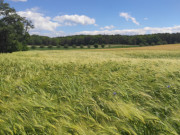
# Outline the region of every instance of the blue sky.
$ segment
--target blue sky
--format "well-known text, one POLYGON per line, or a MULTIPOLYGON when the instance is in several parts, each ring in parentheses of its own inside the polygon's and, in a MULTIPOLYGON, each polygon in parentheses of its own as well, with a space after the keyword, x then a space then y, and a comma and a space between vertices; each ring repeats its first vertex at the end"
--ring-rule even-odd
POLYGON ((180 1, 178 0, 6 0, 4 1, 10 3, 11 7, 14 7, 20 15, 32 20, 33 24, 35 25, 35 29, 31 30, 30 33, 33 34, 45 35, 53 37, 56 36, 62 36, 80 34, 89 34, 93 35, 98 34, 120 34, 131 35, 138 34, 161 33, 169 33, 180 32, 180 1))

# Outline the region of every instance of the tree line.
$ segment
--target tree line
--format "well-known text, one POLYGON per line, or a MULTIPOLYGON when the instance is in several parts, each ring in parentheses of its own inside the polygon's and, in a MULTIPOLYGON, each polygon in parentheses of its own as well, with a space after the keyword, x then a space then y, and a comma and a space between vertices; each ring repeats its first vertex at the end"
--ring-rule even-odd
POLYGON ((130 45, 149 46, 153 45, 170 44, 180 43, 180 33, 175 33, 171 34, 167 33, 162 33, 164 34, 157 34, 139 35, 128 36, 126 35, 77 35, 73 36, 61 37, 52 38, 45 36, 33 35, 29 38, 28 43, 29 45, 33 45, 50 46, 48 45, 57 46, 79 46, 84 45, 89 46, 87 45, 104 44, 115 44, 130 45))

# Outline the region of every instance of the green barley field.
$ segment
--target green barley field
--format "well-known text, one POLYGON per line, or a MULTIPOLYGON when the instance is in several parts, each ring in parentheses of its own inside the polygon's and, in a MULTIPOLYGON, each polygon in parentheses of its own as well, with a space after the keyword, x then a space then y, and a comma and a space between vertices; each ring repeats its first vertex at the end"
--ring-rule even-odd
POLYGON ((168 45, 166 46, 143 47, 137 48, 117 49, 65 50, 38 51, 18 52, 10 54, 0 54, 0 134, 3 135, 180 135, 180 45, 168 45))

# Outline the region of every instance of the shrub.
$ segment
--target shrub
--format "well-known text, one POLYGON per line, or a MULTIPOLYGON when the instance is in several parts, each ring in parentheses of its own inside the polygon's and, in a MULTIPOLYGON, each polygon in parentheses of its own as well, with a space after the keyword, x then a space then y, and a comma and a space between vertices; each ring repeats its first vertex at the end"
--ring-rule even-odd
POLYGON ((162 43, 163 42, 159 41, 158 40, 157 45, 162 45, 162 43))
POLYGON ((68 49, 69 47, 68 43, 67 45, 66 43, 64 46, 65 49, 68 49))
POLYGON ((98 44, 96 44, 95 43, 94 48, 98 48, 98 44))
POLYGON ((49 45, 48 48, 51 49, 54 47, 51 45, 49 45))
POLYGON ((22 51, 27 51, 29 49, 27 45, 23 45, 22 47, 22 51))
POLYGON ((153 46, 156 44, 153 42, 150 44, 153 46))
POLYGON ((144 46, 144 44, 142 43, 140 43, 139 46, 144 46))
POLYGON ((84 48, 84 45, 80 45, 80 48, 84 48))
POLYGON ((103 48, 105 48, 105 45, 103 44, 100 46, 103 48))
POLYGON ((162 44, 164 45, 168 44, 167 41, 163 41, 162 44))
POLYGON ((86 46, 89 48, 91 48, 91 45, 86 46))
POLYGON ((36 49, 37 48, 34 44, 33 46, 32 44, 31 49, 36 49))
POLYGON ((146 43, 143 45, 147 46, 150 44, 146 43))
POLYGON ((74 48, 77 48, 77 46, 75 45, 71 46, 74 48))
POLYGON ((58 48, 61 48, 61 46, 59 45, 55 46, 58 48))
POLYGON ((12 46, 13 49, 11 50, 16 51, 22 51, 23 45, 22 43, 16 40, 15 41, 14 40, 12 44, 14 44, 14 47, 12 46))
POLYGON ((40 48, 44 48, 44 45, 41 45, 40 48))

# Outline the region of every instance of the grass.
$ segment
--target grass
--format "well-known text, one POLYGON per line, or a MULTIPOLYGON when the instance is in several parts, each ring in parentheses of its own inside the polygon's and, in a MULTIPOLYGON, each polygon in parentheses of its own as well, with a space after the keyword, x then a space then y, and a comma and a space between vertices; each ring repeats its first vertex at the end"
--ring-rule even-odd
POLYGON ((113 49, 73 50, 37 51, 19 52, 9 54, 0 54, 0 134, 26 134, 30 135, 35 134, 55 134, 64 135, 68 134, 91 135, 95 134, 106 135, 176 135, 180 134, 180 59, 180 45, 172 45, 165 48, 167 49, 160 49, 165 47, 159 46, 143 49, 141 48, 113 49))

